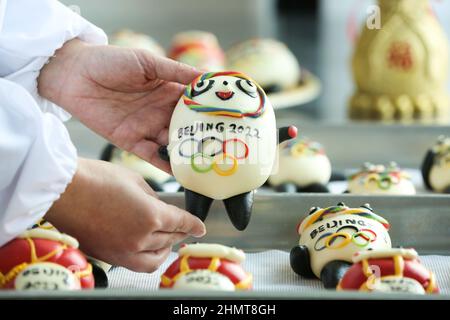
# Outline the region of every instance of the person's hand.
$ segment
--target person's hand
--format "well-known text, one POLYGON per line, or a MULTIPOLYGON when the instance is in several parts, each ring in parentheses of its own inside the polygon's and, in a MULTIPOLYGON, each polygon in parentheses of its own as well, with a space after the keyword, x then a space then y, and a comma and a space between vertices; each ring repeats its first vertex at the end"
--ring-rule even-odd
POLYGON ((188 84, 201 73, 193 68, 166 58, 156 56, 144 50, 122 48, 111 46, 95 46, 86 44, 77 39, 66 43, 41 71, 38 81, 38 87, 40 95, 59 105, 91 129, 124 150, 131 152, 170 173, 170 165, 158 157, 158 147, 168 143, 168 127, 173 110, 184 89, 184 84, 188 84))
POLYGON ((66 190, 46 214, 45 219, 52 223, 59 230, 77 238, 80 244, 80 249, 87 254, 111 264, 123 266, 138 272, 154 272, 167 257, 171 250, 172 246, 189 236, 200 237, 206 233, 205 226, 198 218, 183 210, 158 200, 157 195, 140 176, 129 170, 103 161, 80 159, 78 168, 73 180, 66 190))

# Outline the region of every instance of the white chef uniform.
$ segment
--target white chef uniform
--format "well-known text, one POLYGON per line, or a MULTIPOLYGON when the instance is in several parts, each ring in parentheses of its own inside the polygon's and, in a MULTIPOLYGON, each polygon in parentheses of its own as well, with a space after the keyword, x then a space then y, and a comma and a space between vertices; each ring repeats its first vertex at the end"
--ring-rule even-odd
POLYGON ((12 239, 42 217, 51 206, 60 196, 71 181, 77 166, 77 155, 63 122, 71 116, 55 105, 39 96, 37 92, 37 79, 42 68, 49 59, 67 41, 77 37, 84 41, 96 44, 107 44, 107 38, 103 31, 91 24, 56 0, 0 0, 0 246, 12 239))

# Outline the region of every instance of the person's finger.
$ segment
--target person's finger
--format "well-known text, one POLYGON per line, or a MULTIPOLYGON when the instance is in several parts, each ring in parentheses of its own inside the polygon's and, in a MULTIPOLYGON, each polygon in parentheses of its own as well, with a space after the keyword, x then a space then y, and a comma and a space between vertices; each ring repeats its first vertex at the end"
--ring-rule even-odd
POLYGON ((162 170, 170 174, 172 174, 171 170, 170 163, 166 161, 161 159, 158 152, 160 145, 152 141, 148 140, 142 140, 135 144, 135 145, 131 151, 132 152, 142 159, 152 164, 162 170))
POLYGON ((168 257, 171 251, 171 247, 168 247, 153 251, 143 251, 130 256, 121 264, 125 267, 136 272, 144 272, 151 273, 157 270, 161 265, 168 257))
POLYGON ((158 250, 164 248, 173 246, 178 243, 189 237, 189 235, 185 233, 176 232, 172 233, 158 231, 151 234, 149 234, 148 239, 149 244, 148 249, 150 251, 158 250))
POLYGON ((206 233, 206 229, 204 223, 198 218, 190 213, 175 206, 167 204, 165 204, 164 211, 157 217, 160 219, 161 225, 160 231, 172 233, 176 232, 181 233, 185 233, 192 236, 197 237, 203 237, 206 233))
POLYGON ((203 73, 190 66, 173 60, 168 58, 164 57, 157 56, 145 51, 143 54, 144 59, 146 68, 145 69, 148 77, 155 79, 159 79, 172 82, 177 82, 183 84, 188 84, 194 80, 197 77, 203 73))
POLYGON ((141 178, 138 182, 139 182, 139 184, 142 188, 145 193, 153 197, 158 198, 159 198, 158 194, 152 189, 145 179, 141 178))

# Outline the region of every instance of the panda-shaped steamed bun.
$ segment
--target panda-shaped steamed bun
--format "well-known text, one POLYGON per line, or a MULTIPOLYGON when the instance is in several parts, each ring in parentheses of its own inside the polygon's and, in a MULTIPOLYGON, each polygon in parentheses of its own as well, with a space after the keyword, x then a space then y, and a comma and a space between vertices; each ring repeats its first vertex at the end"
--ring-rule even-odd
POLYGON ((228 69, 242 72, 247 74, 260 84, 267 94, 288 90, 297 86, 301 81, 301 70, 300 65, 296 57, 284 43, 274 39, 267 38, 265 39, 251 39, 235 45, 226 52, 227 64, 228 69))
POLYGON ((352 194, 390 195, 412 195, 416 194, 415 186, 414 185, 409 174, 400 168, 395 162, 391 162, 387 167, 383 165, 376 165, 369 163, 365 163, 360 171, 350 176, 348 183, 348 192, 352 194))
POLYGON ((269 184, 274 187, 277 191, 284 192, 329 192, 327 185, 331 176, 331 164, 323 148, 319 143, 305 139, 298 138, 284 143, 279 146, 279 162, 277 170, 269 179, 269 184))
POLYGON ((439 137, 437 142, 427 153, 422 166, 422 173, 425 184, 427 188, 436 192, 446 193, 450 193, 450 137, 439 137))
POLYGON ((174 36, 169 53, 169 57, 177 61, 190 65, 199 69, 214 71, 219 71, 224 70, 225 59, 225 55, 216 36, 209 32, 195 30, 191 30, 178 33, 174 36))
POLYGON ((296 137, 298 130, 294 127, 287 127, 280 129, 277 142, 277 135, 274 111, 263 90, 252 80, 243 74, 235 72, 204 73, 193 81, 186 89, 174 110, 169 129, 169 144, 166 151, 163 147, 159 152, 163 158, 170 159, 172 171, 177 181, 185 188, 186 209, 204 221, 214 199, 224 201, 226 210, 234 226, 239 230, 245 229, 249 222, 253 203, 253 191, 265 183, 272 171, 276 156, 277 143, 296 137))
POLYGON ((391 249, 391 241, 388 232, 390 226, 386 220, 373 212, 369 204, 356 208, 350 208, 343 203, 338 203, 338 205, 322 209, 317 207, 311 208, 308 216, 302 221, 297 230, 300 236, 299 244, 292 249, 290 255, 290 264, 295 273, 307 278, 320 278, 326 288, 335 288, 340 280, 352 263, 352 258, 355 253, 364 250, 391 249))

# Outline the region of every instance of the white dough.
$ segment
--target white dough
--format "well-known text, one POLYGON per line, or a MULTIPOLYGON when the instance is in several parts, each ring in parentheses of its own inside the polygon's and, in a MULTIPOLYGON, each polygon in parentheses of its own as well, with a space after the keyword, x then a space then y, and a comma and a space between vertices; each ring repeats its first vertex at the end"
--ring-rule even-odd
POLYGON ((235 287, 229 278, 219 273, 208 270, 199 269, 187 273, 181 276, 174 284, 173 289, 182 290, 201 290, 224 291, 235 291, 235 287))
POLYGON ((293 156, 290 149, 286 150, 285 145, 279 145, 279 151, 278 166, 273 175, 270 176, 269 183, 274 186, 277 186, 284 183, 293 183, 300 187, 304 187, 316 183, 324 185, 328 183, 331 176, 331 164, 328 158, 325 154, 306 152, 298 156, 293 156))
MULTIPOLYGON (((257 118, 246 117, 240 118, 198 112, 188 108, 182 98, 178 103, 173 114, 169 130, 169 150, 172 172, 179 183, 185 188, 217 200, 221 200, 256 189, 266 181, 272 170, 275 158, 276 146, 276 129, 275 116, 271 105, 266 97, 265 104, 265 111, 257 118), (210 139, 208 143, 203 146, 203 153, 199 152, 199 144, 202 139, 210 139), (222 142, 228 140, 225 158, 222 142), (196 172, 193 168, 193 162, 195 167, 205 170, 209 172, 196 172), (246 150, 242 142, 247 144, 248 148, 248 157, 244 159, 246 150), (217 152, 219 153, 211 158, 207 157, 217 152), (198 130, 189 129, 191 125, 198 130), (234 142, 233 139, 237 139, 241 142, 234 142), (180 149, 185 156, 180 155, 180 149), (195 160, 190 157, 196 155, 195 160), (203 130, 198 129, 203 125, 203 130)), ((260 99, 258 92, 256 98, 251 98, 236 86, 236 82, 240 78, 229 76, 218 76, 211 79, 215 82, 208 91, 192 99, 202 105, 223 108, 228 110, 239 109, 243 112, 248 112, 259 109, 260 99), (219 92, 233 92, 233 96, 229 100, 223 101, 215 94, 219 92)))
POLYGON ((443 192, 446 188, 450 187, 450 168, 445 166, 446 165, 442 165, 438 166, 437 165, 433 166, 430 172, 429 179, 431 187, 437 192, 443 192))
POLYGON ((145 178, 158 183, 162 184, 171 178, 171 175, 163 171, 142 159, 131 153, 115 148, 112 157, 110 161, 112 163, 121 165, 140 174, 145 178))
POLYGON ((382 165, 375 165, 368 163, 366 163, 361 171, 354 175, 348 182, 348 189, 349 193, 354 194, 388 195, 412 195, 416 194, 415 186, 408 174, 400 169, 395 163, 391 163, 387 168, 382 165), (391 184, 381 180, 387 177, 389 177, 391 184))
POLYGON ((235 248, 226 246, 219 244, 196 243, 194 244, 189 244, 184 246, 179 249, 179 255, 182 256, 198 257, 203 258, 216 257, 226 259, 238 263, 242 263, 245 259, 245 255, 243 251, 235 248))
POLYGON ((284 43, 278 41, 273 39, 252 39, 241 43, 233 47, 226 53, 227 61, 227 69, 242 72, 250 76, 263 87, 274 85, 278 85, 285 89, 296 86, 300 79, 300 66, 295 56, 284 43))
POLYGON ((59 290, 76 290, 80 289, 80 283, 76 276, 68 269, 56 263, 44 262, 32 263, 19 273, 15 279, 15 290, 46 290, 50 291, 59 290))
POLYGON ((360 251, 353 256, 352 261, 355 263, 361 262, 363 260, 367 259, 371 259, 390 258, 396 256, 401 256, 407 259, 418 259, 418 254, 415 249, 397 248, 389 248, 391 249, 378 250, 374 251, 372 250, 368 250, 360 251))
POLYGON ((376 182, 372 181, 367 183, 362 183, 357 180, 353 180, 349 182, 348 191, 352 194, 358 194, 365 195, 363 194, 380 195, 412 195, 416 194, 416 191, 414 185, 411 180, 402 179, 398 184, 394 184, 388 189, 380 189, 376 182))
POLYGON ((410 278, 395 276, 389 276, 377 279, 376 279, 374 283, 370 285, 369 291, 388 293, 401 293, 422 294, 426 294, 425 290, 421 284, 417 280, 410 278))
POLYGON ((161 45, 158 44, 154 39, 147 35, 141 33, 137 33, 130 30, 125 29, 113 34, 110 38, 110 44, 117 46, 130 48, 143 49, 147 50, 154 54, 161 56, 165 56, 165 52, 161 45))

